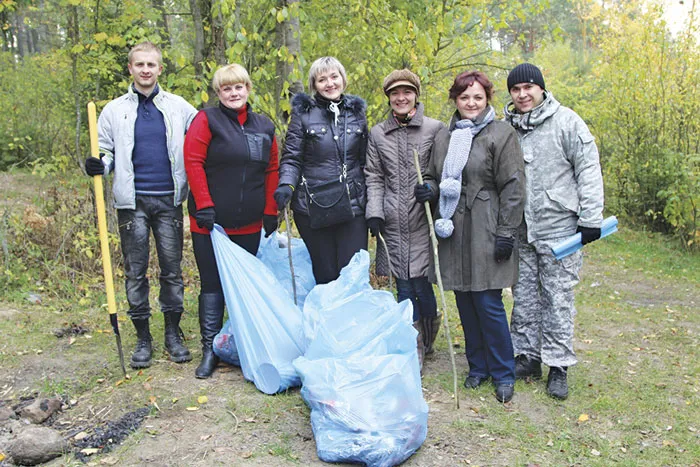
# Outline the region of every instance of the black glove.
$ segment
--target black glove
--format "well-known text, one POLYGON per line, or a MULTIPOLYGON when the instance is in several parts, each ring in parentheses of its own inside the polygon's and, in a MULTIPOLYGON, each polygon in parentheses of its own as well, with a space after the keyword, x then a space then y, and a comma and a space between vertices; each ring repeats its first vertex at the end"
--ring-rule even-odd
POLYGON ((89 176, 104 175, 105 167, 101 159, 94 157, 88 157, 85 162, 85 171, 89 176))
POLYGON ((499 263, 503 261, 507 261, 511 257, 514 246, 514 239, 512 238, 500 236, 496 236, 495 245, 495 260, 499 263))
POLYGON ((373 237, 377 237, 380 232, 383 233, 385 228, 385 223, 383 219, 376 217, 371 217, 366 222, 372 236, 373 237))
POLYGON ((292 198, 293 190, 292 185, 280 185, 275 191, 273 196, 277 204, 278 210, 282 211, 292 198))
POLYGON ((594 241, 600 239, 601 235, 601 228, 593 228, 578 226, 577 233, 581 233, 581 242, 583 246, 594 241))
POLYGON ((196 211, 195 216, 194 215, 198 227, 211 231, 214 226, 216 218, 216 213, 214 207, 208 207, 196 211))
POLYGON ((263 224, 265 232, 265 238, 269 237, 272 233, 276 231, 278 227, 278 217, 275 215, 263 215, 263 224))
POLYGON ((435 195, 429 184, 425 183, 422 185, 417 183, 414 188, 414 195, 417 202, 422 203, 428 202, 434 199, 435 195))

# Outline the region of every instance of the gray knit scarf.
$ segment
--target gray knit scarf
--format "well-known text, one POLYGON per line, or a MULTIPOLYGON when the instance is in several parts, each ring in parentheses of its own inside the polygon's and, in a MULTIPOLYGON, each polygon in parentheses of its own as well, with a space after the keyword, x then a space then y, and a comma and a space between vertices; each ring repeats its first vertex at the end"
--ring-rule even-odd
POLYGON ((473 139, 484 127, 494 120, 495 114, 493 107, 489 106, 488 110, 482 121, 477 123, 470 119, 465 119, 457 121, 451 135, 447 154, 444 161, 440 184, 439 207, 441 218, 435 221, 435 230, 437 235, 442 238, 449 238, 454 230, 452 218, 457 207, 461 193, 462 173, 468 161, 473 139))

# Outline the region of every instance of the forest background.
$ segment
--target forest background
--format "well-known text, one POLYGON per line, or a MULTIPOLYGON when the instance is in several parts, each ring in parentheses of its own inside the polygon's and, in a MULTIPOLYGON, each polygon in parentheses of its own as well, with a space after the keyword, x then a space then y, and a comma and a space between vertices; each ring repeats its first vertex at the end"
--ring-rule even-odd
MULTIPOLYGON (((408 67, 422 77, 421 97, 429 115, 447 122, 453 108, 446 95, 456 73, 471 69, 485 70, 497 87, 494 105, 500 114, 509 97, 505 84, 508 69, 527 59, 542 68, 549 91, 584 118, 598 141, 606 188, 606 215, 616 215, 627 226, 666 234, 680 250, 698 252, 700 201, 700 52, 695 0, 682 6, 686 16, 673 18, 671 28, 662 2, 633 0, 422 0, 337 0, 332 3, 312 0, 0 0, 1 41, 0 66, 0 171, 28 168, 46 180, 41 204, 19 213, 8 205, 0 215, 0 236, 4 267, 0 283, 5 291, 26 290, 24 284, 45 280, 54 286, 60 282, 79 295, 88 277, 100 277, 99 263, 93 259, 97 244, 90 180, 83 175, 82 163, 89 153, 85 105, 93 99, 100 110, 108 101, 124 93, 130 80, 126 67, 128 48, 145 39, 162 46, 165 69, 160 81, 164 89, 181 95, 198 107, 215 104, 216 96, 210 86, 213 73, 222 63, 239 62, 249 70, 255 88, 250 100, 255 110, 271 116, 283 138, 288 116, 290 94, 303 90, 310 62, 322 55, 335 55, 345 64, 349 79, 348 91, 366 99, 370 126, 386 118, 388 106, 380 84, 392 69, 408 67)), ((114 232, 110 239, 118 262, 118 239, 114 232)))

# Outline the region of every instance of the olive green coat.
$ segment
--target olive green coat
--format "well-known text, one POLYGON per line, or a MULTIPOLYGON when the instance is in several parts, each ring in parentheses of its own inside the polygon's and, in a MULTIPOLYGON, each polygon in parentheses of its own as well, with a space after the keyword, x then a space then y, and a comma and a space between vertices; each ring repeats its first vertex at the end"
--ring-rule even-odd
MULTIPOLYGON (((445 289, 465 292, 507 288, 516 283, 518 275, 518 250, 516 230, 522 221, 525 196, 524 161, 517 134, 509 124, 501 121, 493 121, 474 137, 468 161, 462 175, 462 191, 453 219, 455 230, 449 238, 439 240, 439 258, 443 285, 445 289), (497 235, 516 239, 510 260, 499 263, 495 262, 495 239, 497 235)), ((435 142, 435 151, 426 175, 426 180, 438 193, 444 161, 449 145, 449 137, 435 142)), ((435 277, 431 269, 430 279, 435 283, 435 277)))

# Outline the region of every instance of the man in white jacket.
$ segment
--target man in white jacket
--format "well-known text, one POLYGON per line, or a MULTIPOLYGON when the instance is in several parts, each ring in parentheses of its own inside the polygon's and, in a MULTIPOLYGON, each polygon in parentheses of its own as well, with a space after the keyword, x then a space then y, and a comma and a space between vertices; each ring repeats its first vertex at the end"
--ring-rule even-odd
POLYGON ((567 369, 577 362, 573 346, 574 319, 576 312, 574 304, 574 287, 578 282, 582 259, 581 250, 559 261, 554 258, 551 247, 566 237, 580 231, 584 245, 600 238, 604 196, 599 154, 592 135, 584 121, 572 110, 561 105, 546 89, 542 72, 534 65, 525 62, 515 67, 509 74, 507 81, 512 100, 505 108, 505 118, 518 132, 525 160, 526 200, 523 223, 519 233, 519 279, 513 289, 514 305, 511 322, 511 333, 516 359, 516 379, 542 378, 541 362, 550 367, 546 392, 552 397, 563 400, 568 397, 567 369))
POLYGON ((192 357, 182 340, 179 325, 182 313, 184 288, 181 272, 183 240, 183 219, 182 204, 188 195, 183 156, 184 134, 196 113, 196 109, 180 97, 163 91, 158 87, 158 78, 163 69, 160 49, 154 43, 144 42, 133 47, 128 56, 128 69, 133 79, 127 93, 108 103, 101 113, 98 122, 98 133, 101 159, 91 158, 86 159, 85 168, 89 176, 114 174, 113 191, 125 268, 127 300, 130 308, 128 313, 137 331, 137 344, 130 363, 132 368, 143 368, 151 366, 152 348, 149 321, 150 315, 148 269, 151 231, 155 240, 160 270, 160 288, 159 301, 165 324, 165 347, 172 360, 179 363, 189 361, 192 357))

